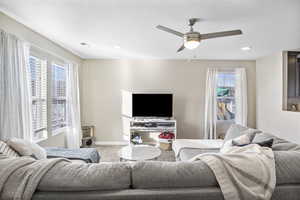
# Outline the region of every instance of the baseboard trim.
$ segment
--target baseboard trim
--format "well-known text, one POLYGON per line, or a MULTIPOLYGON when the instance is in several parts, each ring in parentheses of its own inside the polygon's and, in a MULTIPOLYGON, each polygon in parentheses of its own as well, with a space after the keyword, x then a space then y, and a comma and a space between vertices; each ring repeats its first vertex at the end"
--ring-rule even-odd
POLYGON ((98 145, 105 145, 103 146, 108 145, 128 145, 128 142, 124 141, 96 141, 95 144, 98 145))

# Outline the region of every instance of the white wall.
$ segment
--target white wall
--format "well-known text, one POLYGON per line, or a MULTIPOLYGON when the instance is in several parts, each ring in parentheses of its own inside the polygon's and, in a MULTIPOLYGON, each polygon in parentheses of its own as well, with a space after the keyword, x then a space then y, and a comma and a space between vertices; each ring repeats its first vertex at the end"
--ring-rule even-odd
POLYGON ((122 140, 121 120, 121 89, 133 91, 169 91, 174 93, 174 114, 178 122, 178 138, 203 138, 204 112, 206 72, 208 67, 245 67, 248 74, 248 91, 249 113, 248 120, 250 127, 255 127, 255 95, 256 91, 255 66, 255 61, 218 61, 200 60, 196 61, 170 60, 84 60, 80 75, 81 91, 81 103, 82 123, 88 125, 95 125, 95 130, 97 141, 118 141, 122 140))
MULTIPOLYGON (((59 56, 59 58, 63 58, 76 63, 81 64, 82 60, 77 56, 66 50, 60 46, 41 35, 37 33, 20 23, 9 17, 1 12, 0 13, 0 29, 13 34, 17 36, 17 37, 34 45, 44 51, 48 51, 46 52, 52 54, 55 56, 59 56)), ((64 133, 54 136, 48 135, 48 139, 44 141, 43 141, 39 143, 43 146, 64 146, 64 133)))
POLYGON ((284 111, 282 110, 283 90, 283 55, 281 51, 272 55, 261 58, 256 61, 256 68, 257 90, 257 120, 257 128, 264 130, 264 131, 272 133, 282 138, 299 143, 300 143, 300 113, 294 112, 284 111))

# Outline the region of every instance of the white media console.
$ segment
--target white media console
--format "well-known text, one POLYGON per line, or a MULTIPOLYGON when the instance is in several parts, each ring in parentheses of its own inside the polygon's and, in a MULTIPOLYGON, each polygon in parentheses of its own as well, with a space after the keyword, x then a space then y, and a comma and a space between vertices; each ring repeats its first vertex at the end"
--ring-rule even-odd
POLYGON ((172 132, 175 136, 174 140, 175 138, 176 140, 176 132, 177 134, 176 125, 176 120, 174 119, 152 118, 132 118, 124 116, 122 117, 123 125, 123 139, 128 142, 131 143, 131 139, 132 141, 134 135, 138 134, 142 137, 143 141, 143 144, 157 144, 158 141, 166 143, 172 143, 172 140, 162 140, 158 138, 158 135, 163 132, 172 132))
POLYGON ((140 143, 147 144, 156 144, 159 142, 172 143, 172 140, 164 139, 159 139, 159 134, 165 132, 170 132, 174 134, 176 139, 176 120, 172 118, 167 118, 172 116, 173 106, 173 99, 172 93, 154 93, 132 92, 122 90, 122 111, 123 133, 123 139, 130 144, 133 142, 140 144, 140 143), (137 142, 132 139, 140 138, 143 142, 137 142), (150 117, 151 116, 166 116, 164 117, 150 117), (145 102, 145 106, 140 102, 145 102), (144 96, 142 99, 138 99, 142 96, 144 96), (148 117, 140 117, 142 116, 150 116, 148 117), (150 95, 145 97, 144 95, 150 95), (141 111, 142 109, 142 115, 140 111, 141 111))

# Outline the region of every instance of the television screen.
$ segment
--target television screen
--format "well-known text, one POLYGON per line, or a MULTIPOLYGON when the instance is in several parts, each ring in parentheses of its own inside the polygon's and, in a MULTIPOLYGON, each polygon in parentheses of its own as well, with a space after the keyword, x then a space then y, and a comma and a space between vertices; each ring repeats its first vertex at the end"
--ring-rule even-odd
POLYGON ((132 116, 135 117, 172 117, 173 111, 173 95, 171 94, 133 94, 132 99, 132 116))

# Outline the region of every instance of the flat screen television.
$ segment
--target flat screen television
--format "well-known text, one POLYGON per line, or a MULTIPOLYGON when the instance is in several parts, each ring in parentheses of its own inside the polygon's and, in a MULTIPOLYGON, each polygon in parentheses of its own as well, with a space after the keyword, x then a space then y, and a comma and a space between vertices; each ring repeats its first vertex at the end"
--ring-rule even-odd
POLYGON ((133 93, 132 96, 132 117, 164 117, 169 118, 173 116, 173 94, 165 94, 167 93, 162 94, 142 93, 133 93))

